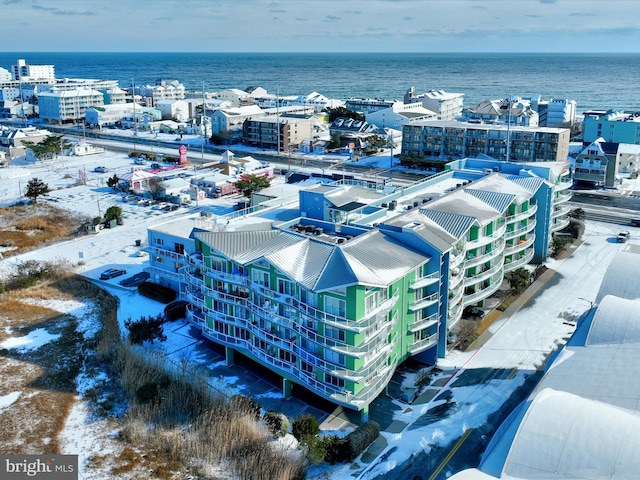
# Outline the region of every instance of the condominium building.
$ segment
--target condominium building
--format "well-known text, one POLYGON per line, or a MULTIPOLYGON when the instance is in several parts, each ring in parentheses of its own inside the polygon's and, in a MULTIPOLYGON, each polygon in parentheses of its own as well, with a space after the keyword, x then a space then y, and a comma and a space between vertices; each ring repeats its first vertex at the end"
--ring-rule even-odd
POLYGON ((304 388, 332 402, 360 411, 366 420, 369 403, 384 389, 398 365, 411 356, 431 365, 446 354, 447 337, 468 305, 480 305, 499 288, 505 273, 547 256, 551 232, 561 228, 559 210, 568 199, 564 164, 521 164, 467 159, 452 163, 447 171, 403 188, 387 189, 378 184, 341 182, 301 189, 297 199, 277 202, 278 207, 260 206, 249 216, 196 217, 149 228, 151 281, 175 288, 188 304, 188 319, 210 340, 225 347, 227 362, 232 363, 236 354, 242 354, 282 376, 285 396, 292 394, 292 388, 304 388))
POLYGON ((17 64, 12 66, 13 78, 15 80, 44 79, 55 79, 55 69, 53 65, 28 65, 24 59, 18 59, 17 64))
POLYGON ((411 157, 444 160, 464 158, 474 158, 483 155, 500 160, 519 162, 533 162, 566 161, 568 154, 570 135, 570 129, 482 124, 459 122, 427 121, 403 126, 402 155, 411 157))
POLYGON ((584 142, 592 142, 600 138, 608 142, 631 144, 640 144, 640 112, 629 112, 613 111, 611 110, 606 112, 585 112, 584 116, 583 139, 584 142))
POLYGON ((103 94, 99 91, 91 89, 79 88, 75 90, 59 90, 54 88, 52 91, 43 92, 39 94, 38 99, 39 112, 40 118, 46 122, 62 124, 67 123, 75 123, 84 121, 86 110, 91 107, 104 106, 104 99, 103 94))
POLYGON ((509 98, 497 100, 486 100, 474 106, 464 109, 461 115, 457 120, 464 122, 498 124, 516 126, 516 125, 533 127, 539 125, 539 115, 532 107, 530 103, 519 98, 509 98))
POLYGON ((299 115, 301 116, 294 115, 288 116, 282 115, 280 116, 271 116, 259 118, 249 118, 243 122, 243 140, 245 144, 261 148, 277 150, 281 152, 287 152, 291 148, 297 147, 305 139, 312 137, 313 129, 312 116, 299 115))

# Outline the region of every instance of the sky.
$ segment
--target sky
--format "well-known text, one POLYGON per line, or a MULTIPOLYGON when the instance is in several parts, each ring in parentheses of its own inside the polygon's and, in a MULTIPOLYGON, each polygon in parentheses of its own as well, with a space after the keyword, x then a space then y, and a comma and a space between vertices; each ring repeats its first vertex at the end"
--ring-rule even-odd
POLYGON ((517 0, 181 0, 144 0, 2 0, 3 29, 0 33, 0 50, 8 52, 349 52, 576 52, 588 53, 611 52, 637 52, 640 44, 640 3, 636 0, 517 0))

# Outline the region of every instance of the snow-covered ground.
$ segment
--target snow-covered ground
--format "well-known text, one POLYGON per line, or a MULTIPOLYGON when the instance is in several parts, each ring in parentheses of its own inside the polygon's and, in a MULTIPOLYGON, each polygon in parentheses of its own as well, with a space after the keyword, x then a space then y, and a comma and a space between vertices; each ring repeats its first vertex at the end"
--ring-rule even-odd
MULTIPOLYGON (((381 432, 388 445, 382 450, 385 460, 381 462, 361 463, 359 468, 347 465, 313 467, 309 472, 309 479, 371 479, 400 465, 417 452, 448 444, 462 435, 467 429, 479 426, 524 382, 524 377, 543 365, 546 359, 573 331, 577 318, 590 307, 609 263, 616 252, 625 246, 614 241, 618 226, 588 221, 584 240, 568 258, 559 261, 549 260, 545 265, 556 272, 550 283, 529 304, 511 316, 504 315, 491 326, 492 337, 478 350, 467 352, 452 351, 440 364, 444 371, 438 389, 452 392, 448 401, 458 405, 433 421, 423 422, 429 411, 443 404, 442 396, 408 408, 406 404, 399 404, 394 419, 406 426, 393 433, 381 432), (471 386, 455 386, 455 380, 466 371, 488 369, 512 370, 513 374, 503 378, 492 378, 471 386)), ((180 209, 174 212, 161 212, 147 207, 125 204, 105 186, 106 179, 114 173, 122 174, 133 165, 124 153, 108 152, 90 157, 68 157, 47 165, 19 164, 0 171, 0 205, 10 205, 19 198, 19 190, 32 177, 42 178, 52 189, 49 200, 62 207, 91 216, 96 216, 110 205, 116 204, 124 209, 125 225, 27 253, 17 258, 11 257, 0 262, 0 273, 15 261, 28 259, 49 260, 65 258, 76 264, 82 258, 77 270, 95 280, 101 271, 111 266, 122 266, 131 274, 145 267, 146 257, 138 255, 137 239, 145 240, 147 227, 184 215, 188 209, 180 209), (80 170, 90 172, 88 185, 69 186, 80 170), (103 174, 92 173, 93 167, 101 165, 109 167, 111 172, 103 174)), ((88 419, 88 411, 78 396, 78 402, 71 412, 63 433, 64 453, 80 454, 83 478, 99 479, 82 462, 93 455, 108 453, 112 447, 111 428, 108 423, 98 425, 88 419)), ((175 361, 203 362, 211 360, 203 355, 200 343, 190 336, 188 327, 181 321, 167 326, 168 340, 160 346, 175 361)), ((120 296, 119 321, 159 313, 163 305, 140 296, 133 290, 118 287, 118 278, 102 283, 115 295, 120 296)), ((48 336, 35 330, 29 338, 5 342, 1 348, 26 348, 46 342, 48 336)), ((238 384, 238 378, 220 378, 220 385, 228 384, 236 391, 251 392, 251 385, 238 384)), ((54 307, 62 312, 80 312, 89 307, 61 301, 54 307)), ((14 402, 20 392, 0 391, 0 409, 14 402)), ((237 198, 214 200, 219 212, 230 211, 237 198)), ((88 330, 95 328, 95 317, 83 314, 82 326, 88 330)), ((630 228, 632 235, 630 243, 640 243, 640 229, 630 228)), ((88 387, 81 377, 78 381, 79 394, 88 387)), ((388 155, 372 162, 389 163, 388 155)))

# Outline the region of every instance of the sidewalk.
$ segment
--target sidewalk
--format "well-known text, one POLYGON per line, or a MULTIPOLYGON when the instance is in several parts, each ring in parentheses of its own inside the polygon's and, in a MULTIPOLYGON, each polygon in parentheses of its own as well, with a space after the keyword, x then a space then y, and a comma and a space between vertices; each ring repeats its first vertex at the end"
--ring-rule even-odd
POLYGON ((493 334, 489 328, 491 324, 504 316, 508 317, 516 313, 538 294, 543 287, 550 281, 555 274, 555 270, 547 269, 521 294, 502 312, 496 309, 492 311, 488 314, 489 324, 485 326, 485 330, 481 333, 475 341, 469 346, 467 350, 474 350, 483 346, 493 334))

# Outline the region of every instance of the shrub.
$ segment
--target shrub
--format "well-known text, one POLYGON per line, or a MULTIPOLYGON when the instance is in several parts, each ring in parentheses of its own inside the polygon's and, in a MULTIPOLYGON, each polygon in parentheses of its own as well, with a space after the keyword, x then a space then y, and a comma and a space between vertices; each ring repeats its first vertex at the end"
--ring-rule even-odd
POLYGON ((302 414, 296 418, 293 422, 292 427, 292 434, 298 441, 302 441, 303 438, 309 436, 314 437, 318 435, 320 431, 318 422, 315 416, 311 414, 302 414))
POLYGON ((584 233, 585 227, 583 222, 579 220, 573 219, 571 219, 568 228, 568 230, 571 234, 572 238, 577 239, 581 238, 582 234, 584 233))
POLYGON ((552 239, 551 248, 552 252, 551 254, 553 258, 557 258, 572 242, 571 238, 564 236, 553 235, 552 239))
POLYGON ((304 437, 300 441, 301 446, 305 451, 306 457, 308 461, 312 464, 318 464, 325 460, 325 446, 323 440, 316 436, 309 435, 304 437))
POLYGON ((276 438, 284 437, 288 432, 289 426, 289 422, 287 416, 279 412, 269 411, 264 414, 263 418, 271 434, 276 438))
POLYGON ((166 341, 167 337, 164 335, 162 326, 165 321, 164 317, 161 314, 156 317, 142 317, 137 321, 133 322, 131 318, 129 318, 124 322, 125 326, 129 332, 129 339, 132 344, 142 345, 146 340, 152 343, 156 340, 166 341))
POLYGON ((346 439, 339 437, 336 435, 329 435, 322 438, 322 441, 324 445, 324 460, 330 464, 333 465, 337 463, 343 463, 349 461, 349 458, 346 439))
POLYGON ((372 443, 378 438, 380 429, 379 424, 373 421, 369 421, 359 426, 345 438, 346 442, 346 453, 349 461, 353 461, 372 443))
POLYGON ((249 414, 257 420, 259 420, 261 416, 261 408, 259 404, 256 400, 251 397, 242 395, 233 395, 230 399, 230 405, 233 410, 240 415, 249 414))
POLYGON ((138 286, 138 292, 142 295, 165 304, 172 302, 176 299, 177 295, 176 291, 168 287, 163 286, 152 282, 144 282, 138 286))
POLYGON ((183 301, 175 301, 167 305, 164 310, 164 314, 166 321, 172 321, 186 317, 186 310, 187 304, 183 301))
POLYGON ((530 273, 526 269, 521 267, 504 275, 505 280, 507 280, 512 290, 516 295, 521 293, 530 285, 531 281, 531 277, 530 273))

